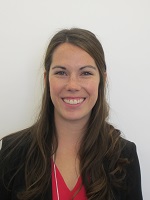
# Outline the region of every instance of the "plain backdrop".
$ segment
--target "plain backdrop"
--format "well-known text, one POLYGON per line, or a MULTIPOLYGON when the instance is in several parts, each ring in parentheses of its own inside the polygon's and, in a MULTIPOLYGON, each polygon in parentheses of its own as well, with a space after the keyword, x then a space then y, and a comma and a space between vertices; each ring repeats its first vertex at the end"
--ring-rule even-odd
POLYGON ((149 185, 150 171, 149 173, 150 165, 150 133, 149 129, 150 113, 150 40, 150 0, 77 0, 73 1, 69 0, 54 0, 0 0, 0 137, 32 125, 38 115, 43 89, 43 61, 46 48, 51 37, 59 30, 63 28, 80 27, 94 32, 101 42, 105 52, 107 67, 109 87, 108 88, 108 100, 110 104, 111 111, 110 120, 113 125, 121 130, 124 137, 136 143, 141 167, 143 196, 145 200, 149 200, 150 194, 149 185))

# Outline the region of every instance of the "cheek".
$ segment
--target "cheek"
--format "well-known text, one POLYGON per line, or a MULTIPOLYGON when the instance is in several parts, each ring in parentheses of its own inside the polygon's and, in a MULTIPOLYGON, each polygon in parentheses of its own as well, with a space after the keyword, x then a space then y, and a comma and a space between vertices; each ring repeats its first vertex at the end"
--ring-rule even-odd
POLYGON ((57 85, 55 81, 56 80, 50 79, 49 82, 50 93, 51 99, 56 92, 57 94, 57 85))
POLYGON ((94 87, 96 88, 93 87, 92 93, 93 101, 96 102, 98 97, 98 86, 94 87))
POLYGON ((60 96, 60 95, 62 88, 62 84, 59 82, 57 82, 59 81, 54 78, 51 78, 49 81, 50 95, 52 99, 53 99, 60 96))
POLYGON ((94 99, 95 98, 98 96, 99 81, 94 81, 92 82, 88 85, 89 94, 90 93, 94 99))

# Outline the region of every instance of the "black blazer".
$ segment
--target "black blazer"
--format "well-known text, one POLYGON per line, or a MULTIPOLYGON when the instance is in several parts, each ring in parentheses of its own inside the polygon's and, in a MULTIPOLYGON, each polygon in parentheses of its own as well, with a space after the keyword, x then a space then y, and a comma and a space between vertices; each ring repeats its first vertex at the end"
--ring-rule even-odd
MULTIPOLYGON (((126 171, 127 169, 127 174, 125 179, 125 183, 127 187, 127 190, 119 189, 114 189, 114 192, 115 200, 141 200, 143 199, 142 195, 141 186, 141 178, 139 162, 136 150, 136 148, 135 144, 129 141, 124 141, 127 143, 122 151, 122 156, 127 158, 132 162, 127 166, 126 171)), ((2 180, 2 176, 1 172, 2 170, 0 167, 0 199, 3 200, 18 200, 17 195, 16 197, 17 192, 21 190, 23 188, 25 180, 24 175, 24 170, 20 170, 20 171, 15 177, 11 185, 11 189, 10 191, 6 190, 5 186, 2 180)), ((18 166, 24 161, 26 154, 27 148, 28 148, 26 144, 22 144, 17 150, 11 158, 9 163, 4 167, 8 167, 10 172, 7 175, 5 179, 6 183, 10 180, 10 178, 14 172, 13 169, 17 166, 18 166)), ((50 182, 49 188, 44 196, 44 200, 52 200, 52 186, 50 182)), ((8 145, 8 140, 10 143, 10 139, 7 139, 7 136, 3 141, 2 148, 8 145)), ((42 199, 40 196, 34 199, 35 200, 40 200, 42 199)), ((1 153, 0 155, 0 162, 1 160, 1 153)))

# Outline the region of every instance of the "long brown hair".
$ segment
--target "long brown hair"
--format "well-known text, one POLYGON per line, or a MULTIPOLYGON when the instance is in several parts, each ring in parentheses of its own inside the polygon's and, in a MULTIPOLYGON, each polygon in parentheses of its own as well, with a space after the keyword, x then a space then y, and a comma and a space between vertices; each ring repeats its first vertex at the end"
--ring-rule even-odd
POLYGON ((122 187, 122 182, 125 176, 124 166, 127 162, 127 160, 120 157, 123 146, 122 140, 120 136, 120 131, 116 129, 106 121, 109 114, 109 106, 107 105, 105 92, 106 88, 106 64, 102 45, 94 34, 88 30, 76 28, 70 29, 63 29, 53 36, 48 46, 45 57, 44 65, 46 73, 46 80, 42 103, 41 110, 37 122, 30 128, 14 135, 10 136, 16 138, 15 141, 4 149, 4 153, 10 148, 13 150, 7 154, 7 158, 10 158, 15 149, 20 146, 23 142, 28 144, 27 152, 24 161, 12 178, 12 179, 22 167, 25 171, 25 189, 17 195, 20 200, 28 200, 34 198, 39 195, 44 194, 49 186, 51 179, 51 171, 50 158, 57 149, 57 139, 55 134, 54 111, 54 107, 50 97, 49 80, 48 81, 49 72, 55 49, 61 44, 66 43, 70 43, 79 47, 86 51, 94 59, 99 71, 100 77, 101 77, 98 92, 98 98, 96 103, 92 110, 90 118, 86 127, 84 136, 79 150, 80 164, 80 170, 84 186, 85 186, 87 198, 90 200, 110 200, 114 199, 113 188, 122 187), (15 142, 16 146, 12 148, 15 142), (55 147, 52 150, 52 145, 55 147))

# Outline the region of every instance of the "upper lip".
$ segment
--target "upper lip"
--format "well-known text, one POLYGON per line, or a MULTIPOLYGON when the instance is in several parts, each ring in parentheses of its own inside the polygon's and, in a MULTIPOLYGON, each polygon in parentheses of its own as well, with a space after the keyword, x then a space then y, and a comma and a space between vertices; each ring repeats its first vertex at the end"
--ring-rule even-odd
POLYGON ((74 100, 78 101, 83 100, 83 101, 87 98, 83 97, 66 97, 62 98, 63 102, 65 100, 69 101, 73 100, 76 101, 74 100))
POLYGON ((62 99, 85 99, 85 97, 62 97, 62 99))

